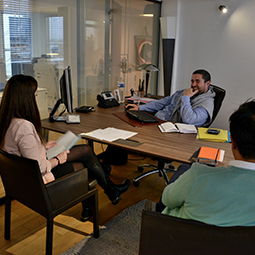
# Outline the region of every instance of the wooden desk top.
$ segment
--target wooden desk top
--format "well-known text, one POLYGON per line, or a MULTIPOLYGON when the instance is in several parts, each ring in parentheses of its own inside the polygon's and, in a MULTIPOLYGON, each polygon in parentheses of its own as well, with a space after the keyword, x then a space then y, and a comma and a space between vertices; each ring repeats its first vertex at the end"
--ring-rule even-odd
POLYGON ((218 165, 228 165, 229 161, 234 159, 232 153, 230 143, 217 143, 215 142, 196 140, 196 134, 163 133, 160 132, 157 122, 155 125, 145 125, 141 127, 135 127, 129 124, 112 114, 114 113, 124 111, 123 105, 107 109, 95 107, 95 112, 83 113, 80 114, 81 122, 80 124, 68 124, 61 122, 50 123, 47 119, 42 120, 42 127, 47 130, 56 131, 54 132, 64 133, 69 130, 76 134, 89 132, 99 128, 103 128, 112 127, 129 131, 135 132, 139 133, 130 139, 144 143, 136 147, 121 144, 114 142, 101 141, 90 137, 83 137, 87 139, 118 147, 149 156, 170 160, 178 161, 184 163, 190 163, 189 159, 194 152, 202 146, 205 146, 217 148, 225 150, 224 162, 218 165))

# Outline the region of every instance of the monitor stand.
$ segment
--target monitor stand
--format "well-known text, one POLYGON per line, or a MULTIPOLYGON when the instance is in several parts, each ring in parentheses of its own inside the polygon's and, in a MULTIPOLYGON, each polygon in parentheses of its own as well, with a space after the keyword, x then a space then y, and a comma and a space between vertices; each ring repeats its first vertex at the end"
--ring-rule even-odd
POLYGON ((58 116, 52 115, 54 116, 50 116, 49 120, 52 122, 66 122, 66 116, 58 116))
POLYGON ((68 114, 70 115, 60 116, 55 116, 55 114, 59 106, 62 102, 62 101, 60 98, 56 103, 53 109, 50 114, 49 119, 50 122, 65 122, 69 124, 79 124, 80 122, 80 115, 74 114, 75 115, 68 114))
POLYGON ((80 122, 80 115, 74 114, 75 115, 68 114, 70 115, 60 116, 54 116, 54 115, 49 118, 50 121, 53 122, 66 122, 68 124, 79 124, 80 122))

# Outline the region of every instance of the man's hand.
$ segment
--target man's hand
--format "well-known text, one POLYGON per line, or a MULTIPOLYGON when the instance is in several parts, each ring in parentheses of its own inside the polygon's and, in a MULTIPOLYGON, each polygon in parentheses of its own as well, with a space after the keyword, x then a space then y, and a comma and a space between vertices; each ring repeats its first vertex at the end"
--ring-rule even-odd
POLYGON ((191 98, 192 97, 200 91, 198 89, 194 89, 194 90, 191 88, 189 88, 187 89, 183 92, 183 96, 189 96, 191 98))
POLYGON ((126 110, 128 108, 130 110, 134 110, 138 111, 139 109, 138 105, 134 104, 129 104, 125 106, 126 110))

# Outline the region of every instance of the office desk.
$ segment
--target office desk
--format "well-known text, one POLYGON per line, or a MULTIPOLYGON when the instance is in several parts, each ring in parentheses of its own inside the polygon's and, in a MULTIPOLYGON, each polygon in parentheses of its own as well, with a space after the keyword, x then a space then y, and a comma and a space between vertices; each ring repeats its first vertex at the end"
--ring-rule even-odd
POLYGON ((61 122, 50 123, 47 119, 42 120, 42 128, 47 131, 49 130, 61 133, 64 133, 69 130, 76 134, 89 132, 99 128, 103 128, 111 127, 139 133, 130 139, 140 141, 142 144, 137 147, 112 142, 102 141, 88 136, 83 137, 93 143, 94 141, 125 149, 129 151, 143 154, 149 156, 167 160, 178 161, 182 163, 190 163, 189 159, 194 152, 202 146, 214 147, 225 150, 224 162, 218 165, 228 165, 229 160, 233 160, 231 148, 231 144, 227 143, 219 143, 206 141, 196 140, 196 134, 163 133, 161 133, 157 125, 145 125, 141 127, 134 127, 113 115, 113 113, 124 111, 124 107, 120 106, 107 109, 95 107, 95 112, 83 113, 80 114, 81 120, 81 124, 68 124, 61 122))

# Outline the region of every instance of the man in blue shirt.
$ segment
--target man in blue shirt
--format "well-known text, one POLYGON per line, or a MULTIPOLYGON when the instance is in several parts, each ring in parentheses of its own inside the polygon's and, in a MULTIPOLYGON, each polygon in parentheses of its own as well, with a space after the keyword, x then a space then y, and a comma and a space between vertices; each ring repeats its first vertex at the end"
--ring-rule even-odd
POLYGON ((176 92, 171 96, 168 96, 160 100, 156 100, 146 104, 138 106, 134 104, 129 104, 125 107, 129 107, 130 110, 137 110, 151 112, 156 112, 155 116, 160 119, 168 121, 185 123, 188 124, 192 124, 196 126, 202 126, 211 123, 214 106, 214 101, 215 93, 210 85, 211 79, 210 73, 207 70, 200 69, 193 72, 191 80, 191 87, 187 89, 180 90, 176 92))

